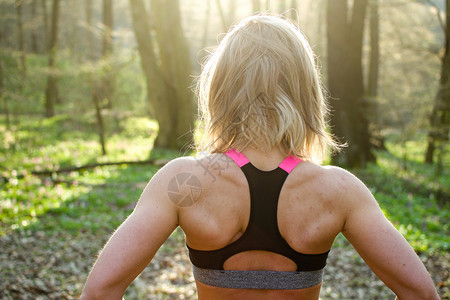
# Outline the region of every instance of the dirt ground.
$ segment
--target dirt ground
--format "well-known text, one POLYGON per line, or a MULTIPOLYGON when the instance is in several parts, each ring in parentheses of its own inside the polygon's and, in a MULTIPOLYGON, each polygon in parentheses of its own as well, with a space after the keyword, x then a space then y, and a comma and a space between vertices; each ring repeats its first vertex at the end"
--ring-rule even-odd
MULTIPOLYGON (((50 235, 44 232, 15 232, 0 238, 0 299, 77 299, 97 252, 107 239, 108 235, 99 238, 86 232, 75 236, 62 233, 54 233, 50 235)), ((135 280, 127 291, 124 299, 196 299, 195 283, 191 272, 191 267, 183 241, 171 238, 139 277, 135 280)), ((345 241, 341 241, 338 247, 334 247, 330 254, 324 276, 324 280, 320 299, 394 299, 394 295, 370 270, 356 253, 345 241)), ((450 253, 429 257, 421 256, 434 281, 442 299, 450 299, 450 281, 449 277, 450 253)))

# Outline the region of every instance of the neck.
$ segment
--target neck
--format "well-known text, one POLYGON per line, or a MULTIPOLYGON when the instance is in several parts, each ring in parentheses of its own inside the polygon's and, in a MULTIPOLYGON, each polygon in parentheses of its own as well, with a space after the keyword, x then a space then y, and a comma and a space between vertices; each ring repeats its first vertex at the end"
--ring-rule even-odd
POLYGON ((266 171, 272 170, 276 168, 285 158, 281 152, 278 148, 274 148, 269 151, 263 151, 251 146, 247 146, 242 152, 250 161, 255 167, 261 170, 266 171))

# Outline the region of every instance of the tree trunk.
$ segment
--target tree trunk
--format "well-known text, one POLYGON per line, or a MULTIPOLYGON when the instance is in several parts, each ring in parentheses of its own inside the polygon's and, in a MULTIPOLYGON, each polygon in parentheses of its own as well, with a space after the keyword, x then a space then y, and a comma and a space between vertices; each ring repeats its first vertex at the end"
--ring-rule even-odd
POLYGON ((160 128, 166 126, 171 126, 172 130, 169 136, 169 144, 162 144, 158 138, 155 141, 155 146, 159 148, 163 148, 168 146, 173 149, 181 149, 192 145, 193 140, 194 120, 194 113, 193 96, 190 89, 191 83, 190 77, 192 70, 188 43, 183 34, 179 4, 179 0, 152 0, 152 18, 154 21, 159 50, 159 56, 161 63, 161 73, 167 89, 167 101, 170 113, 165 119, 167 123, 159 122, 160 128))
MULTIPOLYGON (((107 154, 105 138, 104 122, 102 113, 101 102, 101 92, 95 79, 95 72, 93 71, 88 73, 88 80, 91 92, 91 96, 92 102, 94 106, 96 119, 97 123, 97 131, 101 148, 102 156, 107 154)), ((92 0, 86 0, 85 4, 86 6, 86 13, 87 33, 86 35, 88 43, 88 61, 93 64, 95 63, 95 57, 93 43, 92 10, 92 0)))
POLYGON ((114 68, 112 63, 113 45, 113 4, 112 0, 103 0, 103 24, 104 32, 103 30, 102 51, 102 58, 105 63, 105 67, 102 71, 102 80, 101 85, 102 99, 104 103, 107 108, 111 109, 113 105, 112 100, 114 93, 115 84, 114 83, 114 68))
MULTIPOLYGON (((83 11, 83 1, 67 1, 66 3, 65 11, 71 11, 70 16, 64 21, 62 26, 66 28, 66 36, 64 36, 65 46, 65 51, 67 51, 71 58, 74 63, 78 64, 82 64, 83 55, 83 51, 84 45, 80 47, 81 43, 80 42, 84 37, 80 31, 82 26, 80 26, 78 19, 82 17, 78 15, 78 11, 83 11)), ((62 100, 60 97, 58 100, 62 100)))
MULTIPOLYGON (((443 152, 446 147, 441 147, 441 142, 448 141, 450 126, 450 48, 449 50, 450 42, 450 18, 448 17, 446 19, 444 55, 442 61, 439 89, 437 93, 431 115, 430 116, 430 129, 428 135, 428 147, 425 156, 425 163, 433 163, 436 148, 443 152)), ((450 0, 446 0, 446 15, 450 16, 450 0)), ((443 153, 439 154, 443 157, 443 153)))
MULTIPOLYGON (((332 96, 330 105, 333 107, 331 118, 331 123, 333 127, 333 133, 340 142, 346 142, 350 133, 350 127, 348 113, 345 109, 343 96, 346 94, 345 86, 339 81, 348 74, 347 67, 348 56, 347 47, 347 30, 348 32, 347 17, 348 9, 346 0, 328 0, 327 11, 327 53, 328 89, 332 96)), ((340 155, 336 157, 342 160, 343 165, 345 156, 340 155)), ((341 162, 337 161, 339 165, 341 162)))
POLYGON ((332 159, 334 163, 351 167, 364 167, 367 162, 376 160, 371 151, 369 129, 369 124, 367 118, 367 102, 364 98, 364 86, 362 64, 362 46, 365 16, 366 14, 367 0, 355 1, 351 14, 351 20, 348 22, 348 5, 347 0, 328 0, 327 23, 328 49, 327 55, 328 59, 328 84, 331 97, 336 98, 332 103, 334 113, 331 119, 335 135, 343 142, 348 142, 348 148, 332 159))
POLYGON ((159 131, 154 143, 154 148, 162 148, 181 149, 189 145, 193 139, 192 129, 194 129, 192 96, 189 88, 190 84, 189 76, 191 72, 190 57, 187 42, 183 35, 178 1, 174 0, 167 1, 157 0, 151 0, 152 14, 152 20, 155 28, 159 51, 159 62, 154 51, 155 49, 150 34, 150 27, 146 9, 142 0, 130 0, 134 29, 141 58, 141 62, 147 81, 148 98, 151 105, 153 114, 159 125, 159 131))
MULTIPOLYGON (((86 36, 88 49, 87 54, 87 60, 92 64, 95 60, 94 47, 93 43, 94 43, 93 35, 92 18, 92 10, 93 12, 92 5, 92 1, 94 0, 85 0, 86 18, 86 26, 87 24, 86 36)), ((91 74, 93 73, 88 73, 91 74)))
POLYGON ((38 29, 36 27, 37 21, 37 17, 36 13, 37 9, 37 0, 32 0, 31 5, 31 16, 33 23, 33 27, 31 30, 31 49, 33 53, 39 53, 39 49, 37 39, 38 41, 37 35, 37 31, 38 29))
POLYGON ((351 61, 350 66, 354 67, 349 71, 354 77, 349 82, 352 93, 352 101, 349 101, 349 109, 353 118, 352 126, 357 145, 353 150, 354 155, 350 162, 350 166, 365 167, 367 162, 375 162, 375 157, 372 152, 371 142, 371 134, 369 130, 369 123, 368 116, 370 112, 370 105, 365 95, 364 84, 364 79, 362 62, 363 36, 365 20, 368 4, 368 0, 354 1, 350 33, 351 41, 350 45, 351 61))
MULTIPOLYGON (((7 98, 4 92, 4 85, 3 66, 3 60, 0 59, 0 100, 2 100, 4 107, 5 114, 6 120, 6 129, 9 130, 10 130, 11 126, 9 109, 8 104, 7 98)), ((2 38, 1 32, 0 35, 0 42, 2 38)), ((2 54, 1 52, 1 48, 0 50, 0 54, 2 54)))
POLYGON ((45 117, 51 117, 55 115, 54 104, 58 96, 57 81, 57 77, 55 71, 57 48, 58 27, 59 11, 59 0, 53 0, 52 12, 51 29, 51 33, 49 47, 49 54, 48 67, 49 71, 47 85, 46 89, 45 110, 45 117))
POLYGON ((18 36, 19 50, 19 57, 20 61, 19 65, 19 69, 22 75, 23 79, 25 78, 26 74, 26 58, 25 43, 24 39, 23 20, 22 14, 23 8, 23 1, 21 0, 17 0, 16 2, 17 14, 18 36))
POLYGON ((378 93, 379 56, 379 25, 378 4, 378 0, 371 0, 370 3, 370 17, 369 21, 370 31, 370 60, 369 65, 368 86, 368 95, 371 97, 376 97, 378 93))
MULTIPOLYGON (((377 103, 376 99, 378 95, 379 62, 380 58, 379 51, 379 16, 378 9, 379 5, 378 0, 372 0, 369 5, 370 13, 369 23, 370 43, 370 48, 369 67, 367 84, 368 106, 368 110, 375 112, 377 111, 377 103)), ((371 144, 375 149, 382 150, 386 150, 384 138, 380 133, 379 122, 377 119, 378 114, 376 112, 373 119, 373 128, 371 144)))
POLYGON ((104 122, 102 114, 102 109, 100 105, 99 96, 94 86, 94 91, 92 96, 93 102, 95 109, 97 123, 98 129, 99 142, 101 147, 102 155, 106 155, 107 154, 105 138, 104 122))
MULTIPOLYGON (((432 135, 431 134, 431 128, 430 131, 428 134, 427 139, 428 143, 426 152, 425 157, 425 163, 429 164, 433 163, 433 158, 436 147, 435 146, 435 141, 432 135)), ((431 117, 430 118, 431 120, 431 117)))
POLYGON ((167 99, 165 83, 156 59, 153 42, 150 35, 151 29, 146 8, 142 0, 130 0, 130 4, 132 16, 133 25, 140 55, 142 68, 146 77, 147 91, 147 95, 152 115, 157 121, 159 125, 159 131, 155 143, 158 141, 157 145, 169 148, 170 140, 169 136, 172 131, 173 124, 170 121, 171 108, 167 99))
POLYGON ((42 13, 43 19, 44 29, 43 36, 44 38, 43 39, 44 47, 43 45, 44 53, 48 53, 47 52, 49 48, 48 41, 49 32, 48 17, 47 8, 47 4, 46 0, 41 0, 42 13))

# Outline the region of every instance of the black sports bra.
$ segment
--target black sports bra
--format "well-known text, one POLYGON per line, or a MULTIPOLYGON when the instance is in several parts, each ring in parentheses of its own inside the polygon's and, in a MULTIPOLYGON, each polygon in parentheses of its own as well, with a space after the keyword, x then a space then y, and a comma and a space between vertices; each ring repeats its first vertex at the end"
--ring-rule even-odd
POLYGON ((194 249, 188 246, 190 259, 193 265, 199 269, 204 269, 223 270, 223 265, 227 259, 238 253, 253 250, 261 250, 276 253, 284 256, 296 263, 298 272, 321 270, 325 267, 329 251, 319 254, 303 254, 293 250, 282 236, 279 230, 277 220, 277 211, 279 194, 286 179, 289 174, 301 160, 293 156, 287 157, 276 169, 269 171, 262 171, 253 166, 245 156, 236 150, 230 150, 226 154, 234 160, 244 173, 249 185, 251 204, 250 215, 248 225, 244 233, 240 238, 228 245, 220 249, 208 251, 194 249))

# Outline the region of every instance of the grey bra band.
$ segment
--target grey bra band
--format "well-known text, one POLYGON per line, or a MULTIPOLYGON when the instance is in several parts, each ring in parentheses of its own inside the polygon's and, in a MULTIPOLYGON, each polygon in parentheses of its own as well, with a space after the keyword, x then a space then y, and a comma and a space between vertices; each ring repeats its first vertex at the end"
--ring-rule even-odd
POLYGON ((199 268, 193 265, 193 272, 195 279, 204 284, 217 287, 240 289, 277 289, 281 290, 294 289, 301 289, 314 286, 322 282, 323 274, 323 269, 312 271, 304 271, 300 272, 294 271, 290 272, 284 271, 248 271, 218 270, 199 268))

